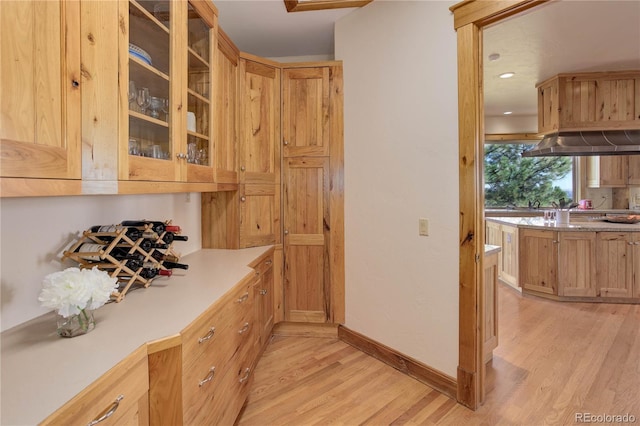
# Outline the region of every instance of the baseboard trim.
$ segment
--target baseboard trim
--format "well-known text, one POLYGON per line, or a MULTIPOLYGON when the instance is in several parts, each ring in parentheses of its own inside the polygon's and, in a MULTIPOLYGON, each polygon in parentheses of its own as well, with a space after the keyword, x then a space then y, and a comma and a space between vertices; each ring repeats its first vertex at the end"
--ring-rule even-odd
POLYGON ((342 325, 338 326, 338 337, 339 339, 385 363, 452 398, 457 400, 457 383, 456 379, 430 367, 389 347, 371 339, 342 325))
POLYGON ((291 322, 279 322, 273 327, 272 335, 289 336, 314 337, 327 338, 338 338, 338 324, 328 323, 313 323, 291 322))

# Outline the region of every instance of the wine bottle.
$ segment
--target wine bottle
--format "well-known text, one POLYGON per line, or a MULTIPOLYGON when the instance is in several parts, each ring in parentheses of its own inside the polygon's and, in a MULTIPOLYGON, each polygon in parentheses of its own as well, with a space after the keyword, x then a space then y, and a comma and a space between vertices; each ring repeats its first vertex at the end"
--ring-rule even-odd
POLYGON ((139 246, 141 249, 147 252, 155 248, 160 249, 164 249, 168 248, 168 244, 159 243, 155 243, 148 239, 143 239, 145 240, 142 240, 139 246))
POLYGON ((176 256, 172 255, 163 253, 158 250, 154 250, 151 255, 152 255, 152 257, 158 261, 165 261, 176 262, 180 259, 176 256))
POLYGON ((128 226, 143 227, 149 225, 151 226, 153 231, 160 235, 164 232, 167 225, 163 222, 159 221, 133 220, 127 220, 120 223, 124 226, 128 226))
MULTIPOLYGON (((135 241, 141 237, 141 232, 139 229, 126 227, 119 225, 106 225, 102 226, 98 225, 96 226, 92 226, 89 230, 94 233, 111 232, 116 232, 122 230, 124 230, 126 236, 135 241)), ((116 237, 110 236, 100 236, 99 238, 105 241, 111 241, 116 237)))
POLYGON ((149 279, 153 278, 157 276, 169 276, 173 275, 171 270, 167 270, 156 268, 143 268, 139 273, 139 274, 142 278, 149 279))
POLYGON ((186 241, 188 240, 188 236, 176 235, 175 233, 171 232, 165 232, 165 233, 162 237, 162 239, 166 244, 170 244, 174 241, 186 241))
MULTIPOLYGON (((125 259, 143 261, 145 257, 138 253, 129 253, 130 247, 124 246, 116 246, 108 253, 117 260, 127 260, 125 259)), ((104 245, 92 243, 84 243, 74 251, 78 253, 87 252, 95 252, 106 251, 109 245, 104 245)), ((82 258, 86 260, 95 261, 102 261, 100 255, 83 255, 82 258)))
POLYGON ((162 264, 165 268, 170 269, 181 269, 188 270, 189 266, 188 264, 179 263, 175 262, 165 261, 162 264))

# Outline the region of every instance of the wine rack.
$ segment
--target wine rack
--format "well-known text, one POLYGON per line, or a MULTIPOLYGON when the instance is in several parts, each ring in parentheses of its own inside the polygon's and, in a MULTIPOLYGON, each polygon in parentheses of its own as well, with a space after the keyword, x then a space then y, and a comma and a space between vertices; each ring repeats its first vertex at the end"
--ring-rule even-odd
MULTIPOLYGON (((169 232, 163 232, 155 238, 142 237, 148 233, 153 233, 152 226, 134 227, 140 230, 140 237, 134 239, 127 235, 129 231, 129 227, 117 225, 117 229, 106 232, 87 230, 83 232, 81 237, 64 252, 62 259, 70 259, 78 263, 80 268, 92 268, 96 267, 107 272, 109 276, 118 280, 118 290, 112 293, 111 297, 112 301, 119 302, 123 300, 128 291, 134 288, 147 288, 156 277, 145 277, 144 271, 148 271, 150 266, 155 270, 162 271, 169 271, 164 265, 164 260, 158 260, 154 255, 160 253, 163 258, 170 256, 173 262, 178 262, 181 255, 174 250, 174 241, 165 244, 164 240, 169 232), (156 246, 166 244, 166 247, 160 248, 154 247, 145 249, 146 245, 156 246)), ((172 222, 166 221, 167 226, 172 222)))

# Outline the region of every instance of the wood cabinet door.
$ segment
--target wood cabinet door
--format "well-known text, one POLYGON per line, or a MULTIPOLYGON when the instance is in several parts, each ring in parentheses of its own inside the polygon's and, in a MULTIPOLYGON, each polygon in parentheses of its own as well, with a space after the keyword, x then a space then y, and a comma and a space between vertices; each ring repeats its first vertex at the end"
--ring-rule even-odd
POLYGON ((241 127, 240 155, 239 159, 240 169, 240 182, 248 184, 272 184, 280 182, 280 151, 278 142, 280 125, 280 70, 257 62, 241 59, 240 64, 240 85, 242 118, 241 127))
POLYGON ((330 120, 329 113, 330 101, 329 68, 325 67, 318 68, 306 68, 284 69, 283 74, 283 157, 304 156, 328 156, 329 152, 330 130, 329 132, 330 120))
POLYGON ((215 180, 219 183, 238 183, 237 162, 238 124, 238 53, 224 34, 220 32, 218 40, 218 46, 216 54, 216 62, 217 66, 215 70, 216 76, 214 123, 215 151, 215 180))
POLYGON ((628 163, 628 185, 640 185, 640 155, 632 155, 627 157, 628 163))
MULTIPOLYGON (((502 225, 498 223, 490 221, 486 221, 486 227, 485 236, 486 244, 498 246, 502 247, 502 238, 501 229, 502 225)), ((498 276, 500 277, 501 266, 502 260, 502 253, 498 253, 498 276)))
POLYGON ((242 248, 266 245, 276 243, 276 233, 279 229, 280 219, 279 186, 266 184, 260 185, 240 185, 240 247, 242 248))
POLYGON ((520 229, 519 248, 520 248, 519 259, 519 282, 522 288, 543 293, 557 295, 558 236, 556 232, 552 231, 528 229, 520 229))
POLYGON ((596 297, 596 286, 595 282, 596 272, 596 232, 559 232, 558 277, 558 295, 563 296, 571 296, 596 297))
POLYGON ((600 187, 624 187, 627 185, 628 175, 628 163, 627 156, 600 156, 600 187))
POLYGON ((284 222, 284 251, 285 259, 284 280, 285 302, 285 321, 325 322, 329 316, 330 285, 327 253, 329 214, 328 196, 329 192, 329 157, 301 157, 285 159, 284 168, 284 192, 283 196, 284 222))
POLYGON ((492 358, 493 350, 498 346, 498 293, 497 289, 498 269, 498 262, 499 254, 496 253, 485 257, 484 267, 483 298, 484 296, 483 311, 483 348, 482 350, 484 363, 488 362, 492 358))
POLYGON ((502 249, 499 255, 499 275, 502 280, 514 287, 518 287, 518 255, 519 251, 518 230, 517 226, 510 226, 502 224, 501 227, 501 245, 502 249))
POLYGON ((634 244, 633 234, 629 233, 605 232, 598 232, 596 244, 597 262, 596 270, 597 296, 604 297, 632 297, 634 292, 634 254, 636 262, 638 260, 636 251, 639 251, 634 244))
POLYGON ((81 179, 81 102, 80 79, 80 1, 1 1, 0 6, 0 27, 2 31, 0 38, 0 145, 0 173, 2 177, 16 177, 70 179, 81 179))

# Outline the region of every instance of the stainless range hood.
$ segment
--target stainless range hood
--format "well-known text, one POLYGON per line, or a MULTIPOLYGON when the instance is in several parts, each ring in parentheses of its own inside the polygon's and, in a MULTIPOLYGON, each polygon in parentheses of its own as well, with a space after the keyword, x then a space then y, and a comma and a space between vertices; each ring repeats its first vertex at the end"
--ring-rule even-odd
POLYGON ((537 144, 535 148, 522 154, 523 157, 560 156, 625 155, 631 155, 640 154, 640 129, 634 130, 581 131, 569 132, 562 132, 551 134, 546 136, 537 144))

